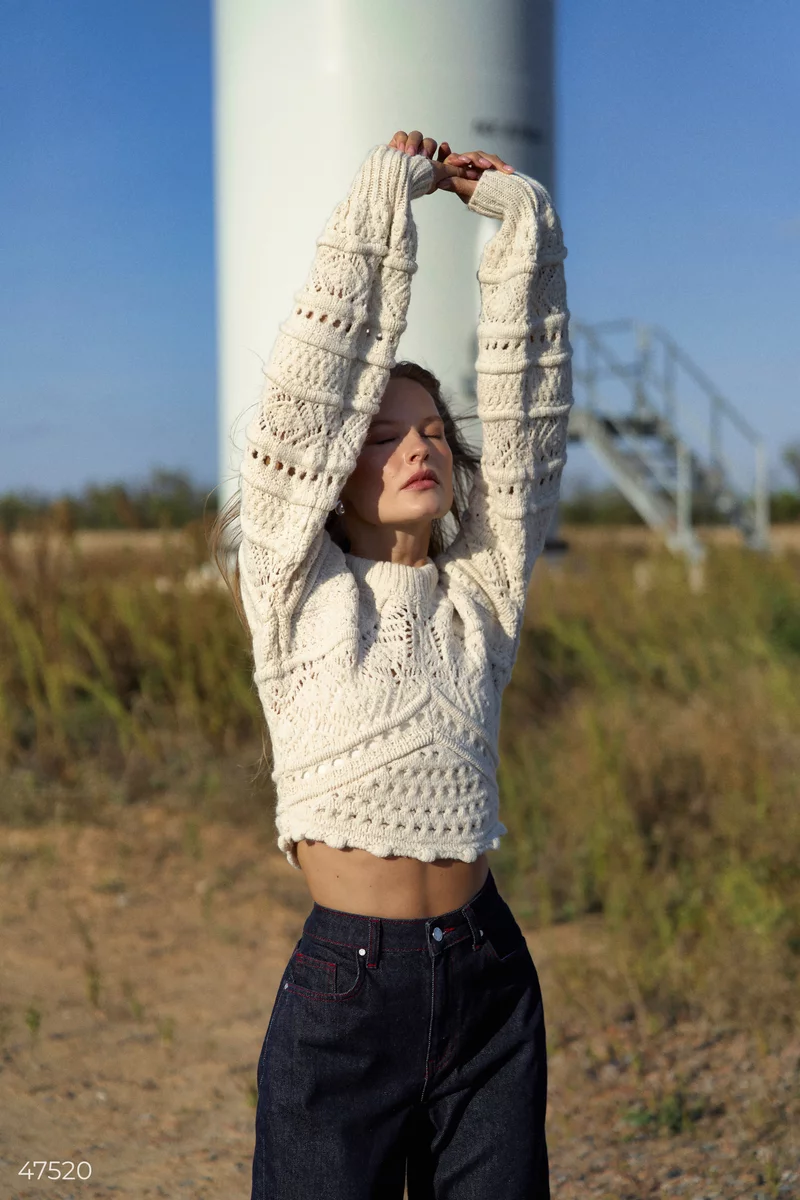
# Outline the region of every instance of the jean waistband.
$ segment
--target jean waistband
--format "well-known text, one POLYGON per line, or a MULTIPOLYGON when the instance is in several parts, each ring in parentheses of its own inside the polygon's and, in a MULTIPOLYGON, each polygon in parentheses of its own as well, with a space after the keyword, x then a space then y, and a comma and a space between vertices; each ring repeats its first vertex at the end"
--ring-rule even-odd
POLYGON ((376 965, 380 951, 428 950, 432 957, 453 943, 471 935, 475 949, 480 946, 484 938, 484 927, 510 916, 510 910, 500 895, 490 869, 486 879, 477 893, 463 906, 433 917, 411 918, 395 918, 373 917, 333 909, 314 903, 304 925, 304 932, 321 940, 365 949, 367 966, 376 965))

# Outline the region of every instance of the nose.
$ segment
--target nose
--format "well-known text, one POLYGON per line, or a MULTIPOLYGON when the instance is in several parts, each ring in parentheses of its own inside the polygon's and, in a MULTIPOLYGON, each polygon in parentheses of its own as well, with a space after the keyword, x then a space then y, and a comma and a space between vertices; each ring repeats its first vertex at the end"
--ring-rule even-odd
POLYGON ((415 458, 420 456, 427 457, 430 449, 425 440, 421 435, 415 432, 411 442, 409 453, 410 458, 415 458))

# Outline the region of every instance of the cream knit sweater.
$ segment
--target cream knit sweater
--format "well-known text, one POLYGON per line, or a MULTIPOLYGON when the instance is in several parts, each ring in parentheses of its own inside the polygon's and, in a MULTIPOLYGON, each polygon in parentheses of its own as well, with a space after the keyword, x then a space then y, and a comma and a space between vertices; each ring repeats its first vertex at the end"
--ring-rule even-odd
POLYGON ((272 742, 278 846, 298 869, 295 844, 303 838, 428 861, 446 857, 472 862, 508 832, 499 819, 496 775, 501 699, 515 661, 529 582, 558 498, 573 391, 563 261, 566 255, 559 218, 543 185, 521 174, 486 170, 468 203, 472 211, 502 220, 498 232, 486 245, 480 266, 481 314, 478 328, 477 407, 483 430, 482 462, 471 492, 464 528, 445 551, 419 568, 344 554, 324 529, 378 410, 405 323, 418 242, 410 201, 424 194, 433 180, 432 162, 379 145, 371 151, 320 237, 310 274, 272 348, 258 410, 248 426, 241 470, 241 541, 239 556, 243 601, 252 636, 256 683, 272 742))

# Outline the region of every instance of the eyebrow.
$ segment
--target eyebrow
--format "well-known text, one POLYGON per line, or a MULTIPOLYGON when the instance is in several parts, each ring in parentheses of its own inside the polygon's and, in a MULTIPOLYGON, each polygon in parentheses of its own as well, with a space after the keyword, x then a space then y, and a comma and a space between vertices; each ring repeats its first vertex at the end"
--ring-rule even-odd
MULTIPOLYGON (((403 419, 376 418, 371 424, 371 428, 377 425, 387 424, 392 425, 403 423, 403 419)), ((437 414, 423 418, 423 423, 431 421, 443 421, 442 417, 437 414)))

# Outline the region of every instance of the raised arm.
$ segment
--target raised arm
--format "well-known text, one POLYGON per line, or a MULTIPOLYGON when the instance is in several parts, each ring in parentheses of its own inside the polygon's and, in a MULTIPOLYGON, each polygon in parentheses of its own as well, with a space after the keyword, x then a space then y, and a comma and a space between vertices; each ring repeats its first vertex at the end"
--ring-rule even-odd
POLYGON ((465 527, 440 558, 440 568, 478 592, 489 615, 490 647, 499 688, 507 684, 517 652, 527 594, 535 561, 541 552, 559 494, 561 475, 565 463, 568 416, 572 403, 572 374, 563 261, 566 255, 559 219, 546 188, 526 175, 484 171, 467 204, 476 213, 501 219, 501 227, 484 249, 478 275, 481 291, 481 311, 477 334, 477 410, 483 433, 482 457, 469 500, 465 527))
POLYGON ((411 278, 416 269, 417 236, 409 201, 429 190, 435 171, 429 159, 379 144, 370 153, 357 173, 348 196, 336 207, 317 243, 317 251, 304 287, 296 294, 291 314, 281 326, 264 372, 265 380, 257 412, 248 425, 241 469, 241 541, 239 556, 242 597, 251 631, 260 623, 285 618, 295 606, 327 537, 324 523, 356 461, 373 416, 378 411, 400 336, 405 328, 411 278))

